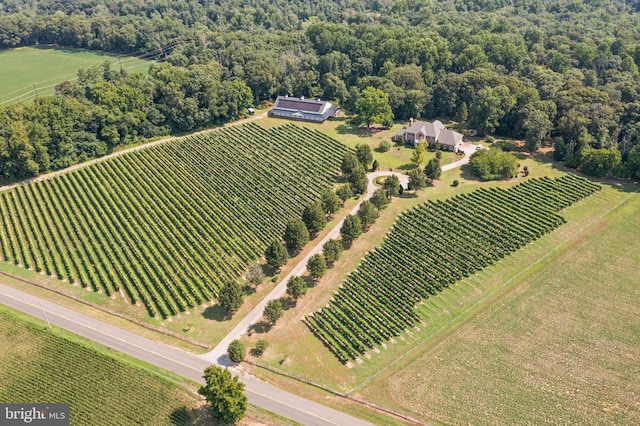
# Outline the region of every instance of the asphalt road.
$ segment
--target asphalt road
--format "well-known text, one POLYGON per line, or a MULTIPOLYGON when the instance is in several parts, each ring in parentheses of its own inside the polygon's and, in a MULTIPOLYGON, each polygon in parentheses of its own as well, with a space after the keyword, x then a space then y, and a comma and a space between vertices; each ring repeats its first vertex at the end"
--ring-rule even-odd
MULTIPOLYGON (((205 359, 173 347, 147 339, 66 308, 4 285, 0 283, 0 303, 38 318, 111 348, 200 383, 204 383, 202 378, 203 370, 211 364, 205 359)), ((306 425, 346 425, 350 426, 371 425, 369 423, 320 404, 284 391, 250 376, 231 370, 246 386, 245 391, 249 402, 285 417, 306 425)))

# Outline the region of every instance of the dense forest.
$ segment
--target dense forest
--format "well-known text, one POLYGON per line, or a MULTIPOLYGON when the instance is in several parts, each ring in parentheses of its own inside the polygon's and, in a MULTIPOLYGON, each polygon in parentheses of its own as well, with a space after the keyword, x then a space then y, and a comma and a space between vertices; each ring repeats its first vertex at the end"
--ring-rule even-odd
POLYGON ((470 133, 501 135, 524 139, 531 152, 546 144, 554 144, 556 158, 593 175, 640 176, 640 23, 637 12, 640 2, 617 0, 398 0, 322 0, 303 2, 252 0, 150 1, 50 0, 0 2, 0 49, 45 43, 154 57, 162 62, 152 66, 148 76, 130 75, 105 67, 80 72, 77 81, 59 84, 56 97, 40 97, 33 103, 0 107, 0 173, 5 177, 25 177, 101 155, 117 146, 143 138, 201 128, 235 118, 248 106, 284 94, 332 99, 350 111, 366 87, 374 87, 387 93, 395 119, 447 117, 462 122, 470 133))

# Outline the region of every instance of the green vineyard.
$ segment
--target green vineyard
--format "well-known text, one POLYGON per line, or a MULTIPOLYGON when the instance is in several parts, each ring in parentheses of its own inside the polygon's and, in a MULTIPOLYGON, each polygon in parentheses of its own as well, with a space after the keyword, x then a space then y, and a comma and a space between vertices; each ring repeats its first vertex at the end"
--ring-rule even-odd
POLYGON ((31 319, 24 320, 2 307, 0 313, 0 368, 2 380, 0 388, 0 400, 4 403, 23 403, 27 401, 52 401, 70 404, 70 425, 185 425, 194 424, 189 411, 202 403, 193 393, 162 377, 75 340, 70 340, 31 319))
POLYGON ((379 248, 368 253, 357 269, 350 274, 327 306, 303 320, 310 329, 343 363, 353 360, 420 322, 414 307, 420 301, 467 277, 555 229, 566 221, 556 213, 598 190, 600 186, 571 174, 556 179, 532 179, 505 190, 497 188, 482 189, 444 201, 428 202, 401 215, 379 248))
POLYGON ((168 317, 216 297, 219 286, 226 280, 239 278, 249 262, 260 256, 270 241, 282 234, 287 220, 300 215, 305 205, 319 199, 321 193, 331 186, 340 169, 341 160, 348 148, 317 131, 290 125, 267 129, 248 123, 131 152, 46 180, 23 185, 0 195, 0 254, 3 260, 102 292, 109 296, 120 295, 133 303, 144 305, 151 316, 168 317))

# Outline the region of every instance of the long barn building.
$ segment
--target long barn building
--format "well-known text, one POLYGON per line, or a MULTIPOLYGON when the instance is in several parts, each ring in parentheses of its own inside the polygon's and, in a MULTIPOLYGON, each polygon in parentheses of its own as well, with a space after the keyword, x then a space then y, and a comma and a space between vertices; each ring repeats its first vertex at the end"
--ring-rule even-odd
POLYGON ((268 114, 268 116, 323 123, 327 118, 335 117, 339 108, 327 101, 306 99, 303 97, 298 98, 294 97, 278 96, 274 104, 273 108, 268 114))

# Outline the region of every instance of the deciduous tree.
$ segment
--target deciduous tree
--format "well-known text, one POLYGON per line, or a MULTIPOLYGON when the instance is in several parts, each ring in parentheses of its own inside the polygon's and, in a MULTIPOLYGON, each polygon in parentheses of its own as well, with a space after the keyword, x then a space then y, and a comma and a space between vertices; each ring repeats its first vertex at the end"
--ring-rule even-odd
POLYGON ((206 384, 198 389, 198 393, 204 397, 210 405, 213 417, 226 424, 236 424, 244 415, 248 405, 246 396, 244 392, 245 385, 239 381, 237 377, 233 377, 229 371, 217 366, 213 365, 204 370, 204 377, 206 384))
POLYGON ((398 176, 394 174, 386 178, 384 182, 383 187, 388 197, 392 197, 400 195, 400 184, 398 176))
POLYGON ((314 235, 318 232, 324 228, 327 222, 324 211, 319 203, 313 203, 305 207, 302 214, 302 220, 310 234, 314 235))
POLYGON ((393 113, 390 106, 388 94, 379 89, 370 86, 362 90, 359 98, 355 104, 355 113, 358 114, 358 119, 362 122, 366 124, 368 128, 374 123, 378 123, 385 127, 390 127, 393 123, 393 113))
POLYGON ((378 211, 374 205, 370 201, 366 200, 361 203, 357 215, 360 219, 363 230, 364 231, 368 230, 369 227, 374 224, 378 216, 378 211))
POLYGON ((278 269, 284 265, 288 261, 289 257, 287 250, 284 245, 280 240, 274 240, 265 251, 265 258, 268 265, 276 269, 278 269))
POLYGON ((423 140, 416 146, 414 150, 412 155, 411 162, 415 167, 420 167, 426 160, 427 142, 423 140))
POLYGON ((374 191, 369 201, 376 207, 378 211, 385 209, 389 204, 389 199, 384 189, 383 188, 379 188, 374 191))
POLYGON ((311 278, 315 280, 321 278, 325 273, 327 268, 327 264, 325 258, 323 254, 318 253, 312 256, 309 260, 307 264, 307 269, 311 278))
POLYGON ((352 197, 353 197, 353 192, 350 184, 346 184, 341 186, 336 190, 336 194, 342 202, 343 204, 347 201, 346 200, 352 197))
POLYGON ((220 288, 219 293, 219 303, 228 315, 233 315, 239 309, 243 302, 243 295, 242 288, 238 282, 234 281, 228 281, 220 288))
POLYGON ((292 299, 296 300, 303 296, 307 293, 307 286, 303 277, 295 276, 290 278, 287 284, 287 288, 286 292, 292 299))
POLYGON ((286 226, 283 238, 286 246, 289 251, 295 253, 299 251, 309 240, 309 232, 303 221, 297 218, 294 218, 289 221, 286 226))
POLYGON ((245 345, 241 342, 235 338, 230 344, 227 352, 229 357, 233 362, 238 363, 245 359, 246 353, 246 349, 245 345))
POLYGON ((343 242, 348 245, 352 244, 352 242, 360 236, 362 232, 362 225, 359 217, 352 215, 348 215, 345 219, 340 231, 342 238, 343 242))
POLYGON ((367 170, 369 165, 373 160, 373 156, 370 148, 368 144, 357 144, 356 147, 356 156, 360 164, 367 170))
POLYGON ((442 171, 439 161, 435 158, 433 158, 426 165, 424 170, 424 174, 428 179, 433 180, 437 180, 440 178, 442 171))
POLYGON ((338 211, 340 204, 340 200, 334 191, 329 189, 324 192, 321 197, 321 201, 322 209, 326 215, 331 216, 338 211))
POLYGON ((427 184, 426 176, 423 170, 419 169, 414 169, 409 171, 408 189, 415 191, 425 188, 427 184))
POLYGON ((280 319, 283 313, 283 308, 281 299, 273 299, 268 302, 264 310, 264 315, 268 322, 272 325, 276 323, 278 319, 280 319))
POLYGON ((366 191, 368 186, 368 182, 365 169, 359 164, 352 172, 349 178, 349 182, 351 189, 354 194, 364 194, 366 191))
POLYGON ((325 260, 329 267, 333 266, 333 265, 338 259, 343 250, 343 246, 339 241, 334 239, 330 239, 330 240, 326 242, 323 246, 323 253, 325 260))

